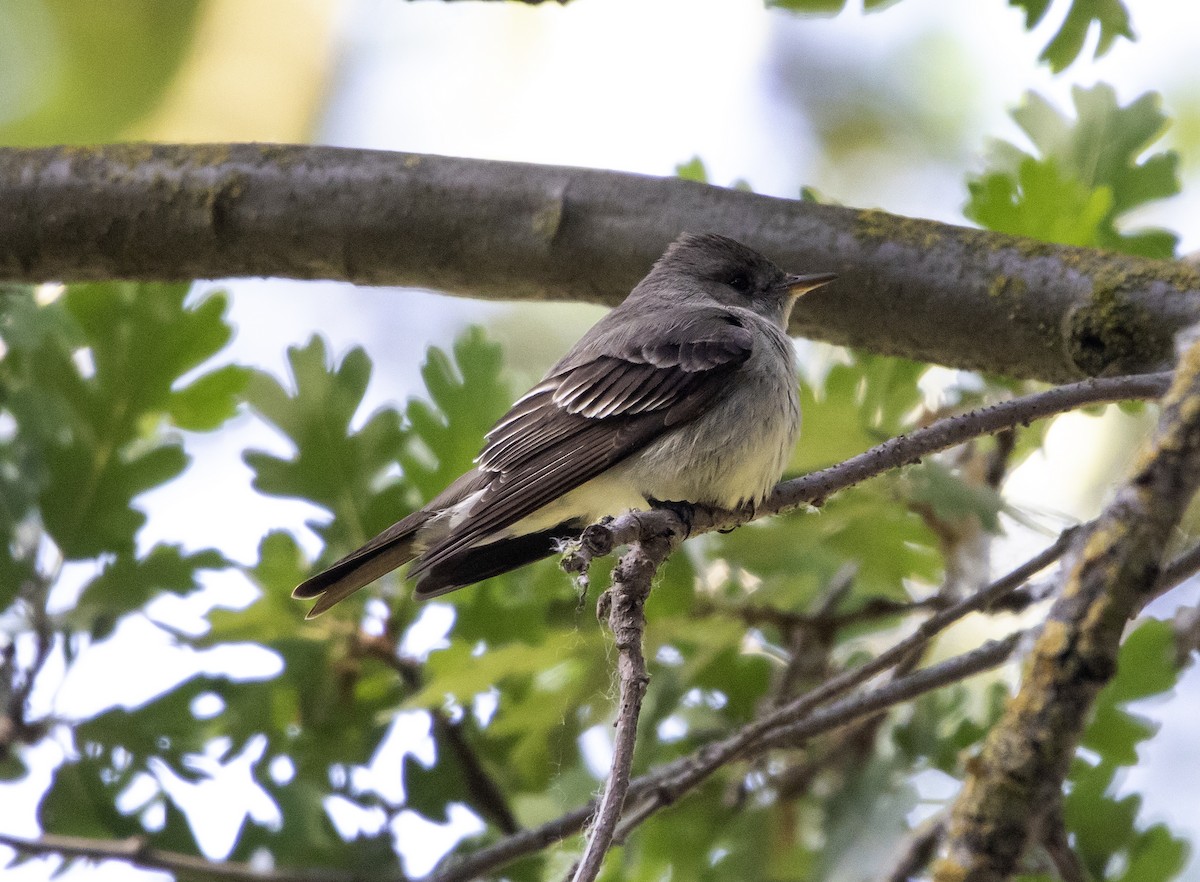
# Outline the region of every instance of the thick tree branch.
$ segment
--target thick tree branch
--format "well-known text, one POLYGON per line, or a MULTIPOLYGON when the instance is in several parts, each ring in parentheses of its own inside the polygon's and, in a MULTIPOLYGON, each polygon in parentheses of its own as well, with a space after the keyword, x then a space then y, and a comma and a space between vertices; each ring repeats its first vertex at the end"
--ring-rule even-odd
POLYGON ((1086 536, 1035 647, 1020 691, 987 739, 979 758, 970 766, 966 782, 952 809, 946 852, 935 867, 938 882, 1000 882, 1017 872, 1019 861, 1043 823, 1046 811, 1059 803, 1062 785, 1097 692, 1114 675, 1121 636, 1130 617, 1160 591, 1162 559, 1173 530, 1200 483, 1200 344, 1193 345, 1182 359, 1154 436, 1141 453, 1130 478, 1086 536))
POLYGON ((800 301, 790 330, 797 334, 937 363, 1055 381, 1097 375, 1162 369, 1172 361, 1172 336, 1200 311, 1200 271, 1190 266, 1043 243, 880 212, 780 199, 686 181, 605 171, 324 147, 256 145, 138 145, 0 150, 0 279, 32 281, 120 278, 181 279, 265 275, 426 287, 468 296, 507 299, 571 299, 612 305, 619 301, 681 230, 727 233, 759 248, 793 271, 836 271, 840 280, 800 301))

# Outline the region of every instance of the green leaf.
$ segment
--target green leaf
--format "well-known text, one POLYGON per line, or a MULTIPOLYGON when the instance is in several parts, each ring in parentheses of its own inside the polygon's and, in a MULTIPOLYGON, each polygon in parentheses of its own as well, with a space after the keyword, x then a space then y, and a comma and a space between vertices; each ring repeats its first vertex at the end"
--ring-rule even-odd
POLYGON ((108 561, 100 574, 85 586, 78 601, 67 616, 72 627, 84 631, 92 631, 98 619, 111 622, 121 615, 140 608, 164 592, 182 595, 198 590, 197 574, 200 569, 221 569, 229 566, 229 561, 216 550, 207 550, 186 555, 178 545, 156 545, 143 558, 137 559, 127 554, 121 554, 108 561))
POLYGON ((1052 0, 1009 0, 1010 5, 1024 9, 1026 18, 1025 26, 1027 30, 1031 30, 1041 21, 1051 4, 1052 0))
MULTIPOLYGON (((767 6, 787 9, 797 13, 817 15, 834 15, 844 10, 846 6, 846 0, 767 0, 767 6)), ((900 1, 898 0, 864 0, 863 7, 867 12, 880 11, 900 1)))
POLYGON ((928 366, 907 360, 855 353, 853 365, 838 364, 831 368, 823 383, 818 386, 811 383, 801 383, 801 409, 803 420, 800 439, 789 466, 789 473, 802 473, 829 466, 864 451, 908 427, 906 419, 910 418, 922 399, 917 383, 928 366))
POLYGON ((1157 728, 1123 707, 1127 702, 1164 693, 1174 687, 1180 674, 1175 665, 1175 637, 1170 622, 1146 620, 1126 637, 1120 651, 1117 674, 1098 695, 1094 713, 1080 744, 1096 756, 1095 760, 1076 757, 1069 777, 1070 787, 1064 802, 1064 817, 1081 859, 1096 878, 1111 878, 1139 882, 1164 882, 1175 877, 1186 855, 1186 845, 1160 825, 1141 830, 1137 823, 1142 799, 1132 794, 1117 800, 1112 793, 1118 769, 1137 763, 1137 745, 1153 735, 1157 728), (1121 876, 1108 875, 1119 855, 1128 868, 1121 876))
POLYGON ((687 162, 676 165, 675 170, 676 176, 684 179, 702 183, 707 183, 709 179, 707 170, 702 160, 698 155, 687 162))
POLYGON ((969 183, 970 201, 966 212, 969 218, 991 230, 1067 245, 1088 246, 1099 241, 1101 228, 1112 215, 1113 193, 1106 187, 1092 189, 1072 178, 1062 176, 1053 160, 1039 162, 1026 156, 1022 161, 1015 178, 1005 173, 992 173, 969 183))
POLYGON ((896 778, 898 769, 886 759, 876 758, 850 773, 844 786, 827 803, 826 842, 821 851, 817 878, 828 879, 858 878, 864 867, 885 863, 894 853, 906 834, 905 816, 917 806, 917 794, 913 787, 896 778))
POLYGON ((994 534, 1000 532, 999 514, 1005 505, 1001 495, 991 486, 969 484, 937 461, 929 460, 907 470, 904 475, 909 488, 909 499, 914 503, 929 506, 940 520, 954 522, 973 516, 986 531, 994 534))
POLYGON ((80 446, 49 451, 44 459, 51 476, 40 498, 43 523, 67 559, 87 559, 109 551, 124 553, 132 551, 135 532, 145 523, 145 515, 131 506, 134 497, 181 474, 188 461, 179 444, 160 446, 125 462, 109 455, 106 448, 90 449, 80 446))
POLYGON ((405 707, 441 707, 448 695, 462 702, 469 701, 474 695, 486 691, 506 678, 537 675, 547 671, 576 654, 580 636, 566 632, 561 632, 536 645, 513 643, 481 653, 459 640, 447 648, 431 655, 426 665, 426 686, 405 700, 405 707))
POLYGON ((188 464, 180 446, 163 437, 159 424, 172 405, 174 383, 225 347, 233 331, 225 319, 226 299, 219 295, 185 307, 186 285, 137 285, 110 283, 73 286, 57 301, 39 309, 42 321, 31 321, 27 307, 12 323, 18 363, 29 366, 23 383, 17 383, 9 402, 21 430, 40 440, 26 472, 37 482, 42 522, 67 560, 86 559, 107 551, 130 552, 144 516, 132 506, 134 497, 177 476, 188 464))
POLYGON ((215 430, 236 414, 243 394, 251 376, 250 370, 236 365, 226 365, 202 376, 172 395, 168 407, 169 413, 174 424, 183 429, 200 432, 215 430))
POLYGON ((105 756, 84 756, 72 761, 65 762, 55 770, 51 785, 44 795, 38 807, 38 822, 44 830, 58 834, 100 838, 124 838, 145 833, 135 817, 122 814, 115 807, 116 796, 128 785, 133 776, 132 768, 115 769, 105 756))
MULTIPOLYGON (((1136 38, 1132 30, 1128 11, 1121 0, 1069 0, 1069 7, 1065 18, 1041 54, 1040 60, 1048 62, 1055 73, 1059 73, 1072 64, 1079 55, 1093 25, 1099 25, 1100 33, 1094 57, 1099 58, 1107 53, 1120 36, 1132 41, 1136 38)), ((1051 0, 1009 0, 1009 5, 1025 11, 1026 29, 1031 30, 1043 20, 1051 5, 1051 0)))
POLYGON ((351 428, 370 378, 371 362, 361 348, 352 349, 338 364, 330 363, 324 341, 314 336, 305 347, 290 347, 287 353, 294 391, 286 390, 276 379, 263 372, 253 372, 245 394, 251 407, 285 436, 296 448, 289 458, 258 451, 247 451, 242 457, 255 473, 254 487, 264 494, 306 499, 334 513, 334 520, 327 526, 314 525, 333 551, 344 554, 408 512, 399 484, 385 476, 403 442, 398 412, 384 408, 371 415, 360 429, 351 428))
MULTIPOLYGON (((881 479, 836 495, 815 513, 800 513, 739 529, 727 535, 712 539, 705 551, 714 559, 725 561, 737 572, 742 569, 762 581, 753 589, 752 602, 787 609, 802 609, 811 603, 848 562, 856 566, 853 597, 884 596, 904 600, 912 581, 936 584, 942 570, 937 540, 926 523, 904 505, 898 505, 894 479, 881 479)), ((745 595, 735 578, 728 591, 735 597, 745 595)))
POLYGON ((970 197, 964 211, 967 217, 990 229, 1065 244, 1107 248, 1154 258, 1173 258, 1178 237, 1163 230, 1124 231, 1119 227, 1122 217, 1140 206, 1179 193, 1179 156, 1173 151, 1145 154, 1161 137, 1169 120, 1161 111, 1159 95, 1149 92, 1122 108, 1112 87, 1100 83, 1089 89, 1074 87, 1075 120, 1063 115, 1043 98, 1031 92, 1012 116, 1034 145, 1037 154, 1029 154, 1009 143, 997 142, 992 148, 988 171, 968 183, 970 197))
POLYGON ((0 752, 0 782, 11 782, 25 777, 28 773, 28 769, 18 751, 7 748, 0 752))
POLYGON ((790 10, 794 12, 821 15, 832 15, 841 12, 846 4, 846 0, 767 0, 767 5, 790 10))
POLYGON ((1000 718, 1009 693, 1003 683, 996 682, 981 692, 958 684, 926 694, 910 704, 901 712, 906 719, 892 730, 893 741, 904 753, 910 765, 919 767, 918 760, 926 759, 935 767, 949 774, 959 773, 964 751, 980 742, 1000 718))
POLYGON ((229 304, 225 294, 214 293, 191 307, 183 306, 189 287, 178 284, 128 284, 108 283, 72 286, 66 294, 66 307, 84 331, 95 364, 97 393, 122 405, 115 427, 124 428, 140 414, 167 412, 175 381, 223 349, 232 336, 232 328, 225 318, 229 304))
POLYGON ((415 484, 424 500, 430 499, 471 467, 483 443, 485 434, 508 408, 512 399, 511 392, 502 376, 502 355, 499 345, 488 340, 478 327, 468 329, 455 341, 453 359, 436 347, 430 347, 422 372, 430 400, 411 399, 406 408, 408 429, 400 460, 406 479, 415 484))
POLYGON ((1115 879, 1119 882, 1165 882, 1178 878, 1187 863, 1190 849, 1187 842, 1175 836, 1162 824, 1149 827, 1138 839, 1130 851, 1128 866, 1124 873, 1115 879))
MULTIPOLYGON (((422 372, 431 401, 413 399, 406 405, 404 426, 399 413, 387 407, 373 413, 359 429, 353 428, 371 373, 371 361, 361 349, 353 349, 339 362, 331 363, 324 342, 315 336, 305 347, 289 349, 292 391, 264 372, 254 372, 247 389, 248 403, 294 445, 294 453, 283 457, 252 449, 242 457, 255 473, 254 487, 265 494, 302 498, 328 509, 334 516, 329 524, 309 524, 326 542, 325 559, 331 559, 359 545, 434 496, 471 467, 486 432, 512 400, 501 378, 501 351, 477 329, 469 329, 454 342, 453 357, 431 347, 422 372), (397 460, 403 474, 394 476, 397 460)), ((359 600, 344 605, 352 615, 359 600)))
POLYGON ((1072 0, 1068 14, 1057 32, 1043 50, 1040 59, 1049 63, 1055 74, 1065 70, 1079 56, 1089 32, 1095 23, 1099 25, 1100 33, 1094 57, 1099 58, 1108 53, 1119 36, 1132 41, 1136 39, 1131 27, 1128 12, 1122 0, 1072 0))

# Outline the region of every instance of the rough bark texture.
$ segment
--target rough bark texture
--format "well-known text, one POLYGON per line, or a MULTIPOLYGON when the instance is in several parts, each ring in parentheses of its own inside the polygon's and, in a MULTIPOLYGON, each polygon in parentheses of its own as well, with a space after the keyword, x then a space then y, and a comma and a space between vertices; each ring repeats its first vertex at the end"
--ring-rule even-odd
POLYGON ((684 181, 605 171, 324 147, 257 145, 134 145, 82 148, 0 149, 0 279, 32 281, 118 278, 159 279, 271 276, 424 287, 472 297, 617 303, 680 231, 714 231, 742 239, 795 272, 839 272, 840 280, 803 298, 790 328, 795 334, 960 367, 1059 381, 1094 375, 1162 369, 1172 361, 1171 336, 1200 314, 1200 273, 1188 265, 1060 246, 922 220, 763 196, 684 181))
POLYGON ((1130 478, 1087 534, 1031 654, 1020 690, 988 737, 980 756, 969 765, 967 780, 951 811, 945 854, 935 866, 936 882, 1000 882, 1018 873, 1021 858, 1060 801, 1063 782, 1097 694, 1115 672, 1121 637, 1129 619, 1159 591, 1162 560, 1169 538, 1200 483, 1200 344, 1193 345, 1180 363, 1175 382, 1163 402, 1163 413, 1154 437, 1141 453, 1130 478))

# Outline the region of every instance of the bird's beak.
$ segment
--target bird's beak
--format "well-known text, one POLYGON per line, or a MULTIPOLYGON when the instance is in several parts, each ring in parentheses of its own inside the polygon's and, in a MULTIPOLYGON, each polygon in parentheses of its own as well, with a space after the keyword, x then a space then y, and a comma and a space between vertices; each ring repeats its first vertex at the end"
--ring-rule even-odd
POLYGON ((833 273, 815 273, 817 274, 798 275, 788 274, 779 287, 787 289, 792 296, 799 296, 834 280, 839 277, 833 273))

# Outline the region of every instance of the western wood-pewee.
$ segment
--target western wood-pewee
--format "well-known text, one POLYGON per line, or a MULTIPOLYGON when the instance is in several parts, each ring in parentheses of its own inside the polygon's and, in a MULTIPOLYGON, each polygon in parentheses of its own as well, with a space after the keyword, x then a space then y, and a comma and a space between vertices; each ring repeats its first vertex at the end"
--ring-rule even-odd
POLYGON ((789 275, 756 251, 723 236, 685 234, 672 244, 625 301, 600 320, 489 432, 475 466, 429 503, 294 589, 295 598, 317 598, 309 618, 320 614, 361 587, 411 560, 417 600, 437 596, 553 554, 558 539, 578 536, 584 527, 604 517, 665 502, 703 504, 726 508, 762 501, 781 477, 799 432, 800 418, 793 346, 785 331, 795 297, 836 278, 833 274, 789 275))

